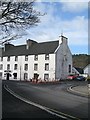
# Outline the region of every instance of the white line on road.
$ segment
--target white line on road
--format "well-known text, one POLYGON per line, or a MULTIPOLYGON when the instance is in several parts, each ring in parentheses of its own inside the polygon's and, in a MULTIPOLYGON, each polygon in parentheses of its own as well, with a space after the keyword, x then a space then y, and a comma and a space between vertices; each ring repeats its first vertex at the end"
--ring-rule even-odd
POLYGON ((75 93, 83 95, 87 97, 89 96, 85 93, 80 92, 71 88, 75 87, 73 86, 69 86, 71 87, 67 88, 67 91, 71 91, 75 93))
POLYGON ((21 96, 17 94, 8 87, 8 85, 4 85, 4 89, 5 89, 11 94, 17 98, 23 101, 24 101, 24 102, 39 108, 53 115, 57 115, 55 116, 68 120, 80 120, 80 119, 67 114, 60 112, 55 110, 41 105, 33 102, 29 100, 25 99, 27 98, 21 97, 21 96))

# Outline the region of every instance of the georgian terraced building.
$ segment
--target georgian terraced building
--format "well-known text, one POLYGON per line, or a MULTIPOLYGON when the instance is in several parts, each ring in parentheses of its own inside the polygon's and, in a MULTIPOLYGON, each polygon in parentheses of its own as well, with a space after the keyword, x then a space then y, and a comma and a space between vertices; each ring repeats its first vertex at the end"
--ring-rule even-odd
POLYGON ((4 80, 6 77, 6 72, 10 71, 8 72, 11 74, 10 79, 13 80, 30 80, 30 79, 38 77, 38 79, 45 80, 52 80, 59 79, 57 80, 64 79, 68 76, 67 75, 72 73, 72 55, 70 50, 68 46, 68 40, 66 37, 62 36, 60 36, 59 40, 55 41, 45 42, 39 43, 35 41, 29 39, 25 45, 23 45, 15 46, 9 43, 5 44, 3 49, 2 47, 2 56, 0 56, 0 75, 4 80))

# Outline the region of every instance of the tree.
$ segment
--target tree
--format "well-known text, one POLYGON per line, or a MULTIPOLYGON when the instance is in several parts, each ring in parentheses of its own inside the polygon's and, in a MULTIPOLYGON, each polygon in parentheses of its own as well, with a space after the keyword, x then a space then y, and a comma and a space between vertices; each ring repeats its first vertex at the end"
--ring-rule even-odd
POLYGON ((2 37, 1 40, 3 37, 7 37, 13 29, 25 29, 29 27, 31 27, 37 25, 37 23, 41 22, 40 21, 39 16, 41 16, 40 12, 37 12, 37 11, 33 9, 33 6, 35 2, 35 0, 28 2, 15 2, 18 0, 14 0, 11 2, 12 1, 6 2, 5 1, 3 2, 0 1, 0 30, 2 35, 4 34, 6 36, 2 36, 2 37))

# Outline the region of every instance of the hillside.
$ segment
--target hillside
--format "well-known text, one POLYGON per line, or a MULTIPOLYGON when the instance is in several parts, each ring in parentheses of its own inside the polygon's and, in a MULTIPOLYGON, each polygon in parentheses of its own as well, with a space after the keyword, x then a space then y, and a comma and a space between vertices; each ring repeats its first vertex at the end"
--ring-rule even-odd
POLYGON ((73 61, 73 66, 75 67, 84 68, 86 65, 90 64, 90 55, 84 54, 75 54, 77 55, 72 55, 73 61))

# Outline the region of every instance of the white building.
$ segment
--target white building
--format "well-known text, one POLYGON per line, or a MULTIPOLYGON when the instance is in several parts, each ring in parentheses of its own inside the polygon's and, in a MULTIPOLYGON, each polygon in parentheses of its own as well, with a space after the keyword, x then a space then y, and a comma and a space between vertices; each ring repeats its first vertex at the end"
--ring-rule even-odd
POLYGON ((38 78, 42 80, 47 80, 64 79, 68 76, 67 75, 72 73, 72 55, 68 46, 67 40, 69 40, 66 37, 62 36, 59 37, 61 38, 57 41, 54 41, 38 43, 35 41, 31 40, 27 40, 27 44, 23 45, 15 46, 11 44, 5 44, 4 48, 2 50, 2 55, 0 58, 0 77, 1 75, 2 79, 6 79, 6 78, 5 74, 7 70, 10 70, 12 76, 10 77, 11 81, 12 79, 19 80, 29 80, 38 76, 38 78))
POLYGON ((86 74, 90 76, 90 64, 88 64, 84 69, 84 74, 86 74))

